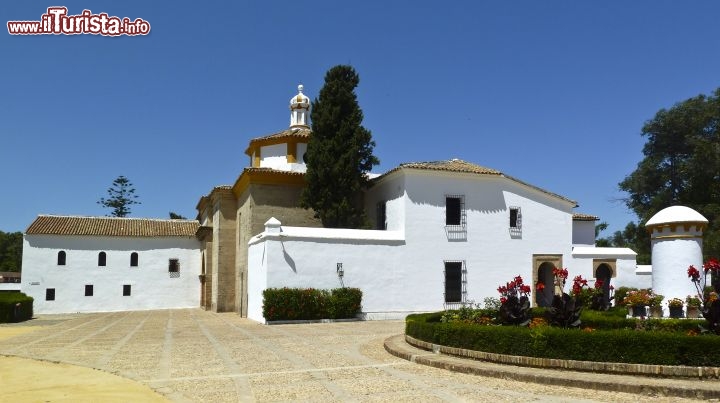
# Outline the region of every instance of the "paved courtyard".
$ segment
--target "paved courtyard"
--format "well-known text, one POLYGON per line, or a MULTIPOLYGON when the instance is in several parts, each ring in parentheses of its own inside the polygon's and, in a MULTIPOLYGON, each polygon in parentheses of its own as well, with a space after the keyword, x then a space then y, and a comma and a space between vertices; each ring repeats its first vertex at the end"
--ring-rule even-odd
MULTIPOLYGON (((231 313, 220 314, 196 310, 167 310, 44 316, 29 322, 39 329, 0 341, 0 354, 55 361, 104 370, 147 385, 173 401, 235 402, 268 401, 356 401, 360 402, 445 401, 546 401, 567 402, 590 401, 641 401, 648 397, 623 393, 590 391, 569 387, 550 386, 463 374, 419 365, 390 355, 383 348, 384 339, 403 332, 403 321, 382 321, 264 326, 231 313)), ((685 399, 653 399, 657 401, 690 401, 685 399)), ((2 384, 0 379, 0 402, 2 384)))

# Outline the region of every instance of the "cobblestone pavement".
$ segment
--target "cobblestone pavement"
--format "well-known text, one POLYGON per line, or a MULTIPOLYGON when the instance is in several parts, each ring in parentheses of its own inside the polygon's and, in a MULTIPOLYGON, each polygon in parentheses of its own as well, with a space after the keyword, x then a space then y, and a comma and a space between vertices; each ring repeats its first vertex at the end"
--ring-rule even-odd
MULTIPOLYGON (((4 340, 0 348, 0 354, 55 361, 100 369, 144 383, 174 401, 240 402, 251 401, 356 401, 360 402, 447 401, 543 401, 566 402, 591 401, 641 401, 648 397, 618 392, 591 391, 570 387, 560 387, 463 374, 420 365, 394 357, 384 350, 383 343, 386 338, 403 332, 403 321, 380 321, 264 326, 230 313, 221 314, 192 310, 147 311, 48 316, 36 319, 44 325, 36 331, 4 340)), ((655 401, 690 401, 655 397, 655 401)))

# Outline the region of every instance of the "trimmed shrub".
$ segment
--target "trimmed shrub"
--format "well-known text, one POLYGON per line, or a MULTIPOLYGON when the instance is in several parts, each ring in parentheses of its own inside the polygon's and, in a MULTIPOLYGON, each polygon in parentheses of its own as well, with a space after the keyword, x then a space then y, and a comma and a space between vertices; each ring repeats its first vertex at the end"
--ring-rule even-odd
POLYGON ((267 321, 282 320, 308 320, 353 318, 360 311, 362 295, 361 290, 356 288, 343 288, 328 290, 289 288, 271 288, 263 291, 263 316, 267 321))
POLYGON ((15 292, 0 292, 0 323, 4 323, 19 322, 31 319, 33 315, 33 303, 34 299, 23 293, 15 292))
MULTIPOLYGON (((690 336, 683 332, 657 331, 640 331, 624 328, 617 329, 585 331, 544 326, 531 328, 523 327, 488 326, 463 323, 443 323, 432 321, 438 314, 408 315, 406 322, 406 334, 418 339, 437 344, 493 353, 574 360, 650 364, 700 366, 716 366, 720 359, 720 338, 713 335, 701 336, 690 336)), ((641 321, 633 320, 636 324, 641 321)))

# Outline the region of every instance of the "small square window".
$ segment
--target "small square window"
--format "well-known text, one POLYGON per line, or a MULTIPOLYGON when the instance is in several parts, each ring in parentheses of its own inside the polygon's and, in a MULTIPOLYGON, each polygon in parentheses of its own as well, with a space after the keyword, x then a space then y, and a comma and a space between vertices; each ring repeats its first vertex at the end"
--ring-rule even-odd
POLYGON ((93 296, 93 285, 85 285, 85 296, 93 296))
POLYGON ((47 288, 46 291, 46 295, 45 300, 48 301, 54 301, 55 299, 55 289, 53 288, 47 288))
POLYGON ((128 284, 124 285, 123 286, 123 296, 131 296, 131 285, 126 285, 128 284))

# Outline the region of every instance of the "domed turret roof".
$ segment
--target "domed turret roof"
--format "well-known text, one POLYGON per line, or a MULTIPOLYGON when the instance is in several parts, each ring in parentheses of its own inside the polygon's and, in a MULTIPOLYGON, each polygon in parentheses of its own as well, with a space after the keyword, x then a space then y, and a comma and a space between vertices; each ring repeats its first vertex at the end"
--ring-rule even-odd
POLYGON ((672 223, 708 223, 707 219, 695 210, 685 206, 671 206, 660 211, 650 218, 646 224, 646 227, 672 223))

